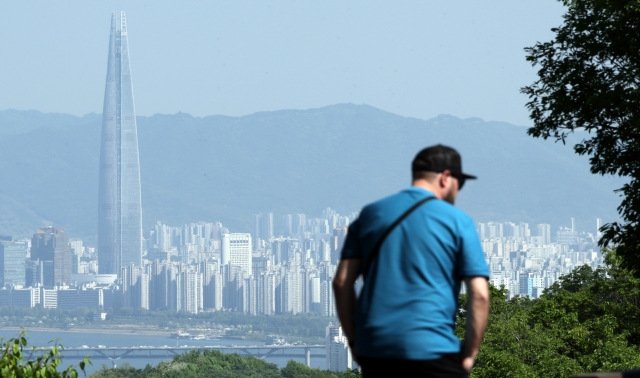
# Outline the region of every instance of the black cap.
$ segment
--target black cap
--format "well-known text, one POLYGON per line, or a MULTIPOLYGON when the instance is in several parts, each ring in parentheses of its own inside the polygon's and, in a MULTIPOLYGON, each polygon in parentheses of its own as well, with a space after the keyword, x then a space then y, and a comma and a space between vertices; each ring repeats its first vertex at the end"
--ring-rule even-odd
POLYGON ((412 163, 412 172, 435 172, 439 173, 445 170, 451 171, 452 175, 460 181, 460 188, 466 179, 475 179, 478 177, 464 173, 463 174, 460 154, 454 149, 450 147, 439 144, 434 146, 428 147, 422 150, 417 154, 412 163))

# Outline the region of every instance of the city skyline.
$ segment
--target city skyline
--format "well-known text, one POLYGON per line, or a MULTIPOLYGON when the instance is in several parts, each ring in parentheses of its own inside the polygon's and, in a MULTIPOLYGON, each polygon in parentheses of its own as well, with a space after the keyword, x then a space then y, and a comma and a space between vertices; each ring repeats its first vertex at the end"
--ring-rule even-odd
POLYGON ((117 0, 109 3, 7 4, 0 48, 7 52, 0 78, 7 91, 0 93, 0 310, 3 337, 26 351, 28 337, 32 357, 9 361, 11 370, 28 372, 44 358, 53 372, 101 376, 194 374, 354 376, 457 368, 462 375, 578 375, 640 368, 637 289, 640 276, 638 211, 640 136, 634 111, 640 104, 634 51, 640 31, 640 3, 550 1, 477 3, 412 1, 401 3, 279 1, 255 4, 238 2, 134 3, 117 0), (401 245, 364 273, 358 266, 376 257, 375 238, 365 224, 370 209, 377 225, 395 220, 375 205, 420 187, 456 218, 453 223, 434 218, 451 240, 420 239, 426 228, 404 223, 401 245), (440 191, 417 183, 413 165, 426 148, 443 145, 454 148, 474 182, 442 181, 440 191), (371 270, 380 277, 394 275, 381 293, 371 280, 371 270), (398 299, 410 292, 422 306, 414 312, 398 299), (414 333, 407 315, 414 314, 424 333, 414 333), (112 368, 92 366, 97 359, 111 360, 112 368), (363 343, 362 330, 382 337, 363 343), (83 361, 65 367, 61 364, 74 356, 83 361), (136 74, 137 103, 134 99, 132 71, 136 74), (442 309, 452 316, 429 316, 442 309), (287 358, 303 358, 308 368, 287 358), (390 357, 379 366, 374 359, 390 357))
MULTIPOLYGON (((219 223, 199 222, 173 227, 158 222, 147 235, 145 246, 147 252, 141 267, 131 266, 123 267, 121 280, 115 275, 99 274, 95 248, 84 246, 82 240, 72 238, 68 243, 73 251, 71 283, 56 287, 46 281, 46 276, 54 274, 55 258, 44 258, 52 262, 39 270, 45 279, 23 285, 17 284, 17 277, 3 283, 15 298, 23 298, 15 305, 32 307, 39 303, 46 307, 57 307, 56 296, 77 291, 88 298, 83 307, 106 309, 120 306, 151 310, 164 309, 183 310, 193 313, 210 310, 230 310, 254 314, 315 313, 325 316, 335 315, 330 285, 350 223, 359 213, 341 214, 327 207, 317 219, 300 213, 276 216, 272 213, 260 213, 255 216, 282 220, 283 232, 262 240, 258 235, 263 231, 260 223, 250 234, 234 232, 219 223), (296 219, 297 227, 287 228, 290 219, 296 219)), ((486 261, 491 270, 490 282, 496 286, 505 285, 510 297, 521 295, 536 298, 563 275, 584 264, 595 268, 603 264, 603 256, 596 244, 598 236, 575 228, 575 220, 571 219, 571 227, 561 227, 552 233, 549 223, 531 224, 524 222, 489 222, 476 224, 486 261)), ((27 253, 29 242, 7 240, 2 242, 6 253, 27 253)), ((65 302, 64 308, 73 308, 81 303, 65 302)), ((5 267, 8 278, 12 267, 5 267)), ((0 247, 0 261, 3 255, 0 247)))
MULTIPOLYGON (((209 282, 207 291, 221 297, 210 302, 218 304, 213 308, 229 308, 252 313, 290 312, 294 313, 316 311, 326 314, 332 314, 331 295, 327 294, 333 268, 338 264, 341 244, 346 235, 349 219, 353 220, 355 215, 341 219, 329 207, 323 213, 322 218, 307 219, 304 214, 288 214, 283 221, 283 230, 288 230, 288 239, 274 238, 274 218, 271 212, 255 214, 253 218, 254 234, 221 232, 219 236, 212 233, 213 224, 208 232, 199 232, 196 243, 189 242, 186 234, 181 239, 184 243, 166 248, 166 243, 143 246, 140 170, 137 129, 129 57, 127 26, 124 12, 112 13, 107 74, 105 88, 101 147, 100 151, 97 271, 93 273, 119 275, 121 288, 117 291, 126 307, 153 309, 149 296, 154 276, 169 275, 175 284, 174 308, 196 313, 205 308, 203 295, 205 282, 209 282), (149 261, 160 261, 167 266, 150 269, 149 261), (182 265, 173 266, 172 256, 177 257, 182 265), (148 250, 146 267, 142 260, 144 250, 148 250), (276 279, 271 286, 266 281, 276 279), (224 288, 218 286, 222 281, 224 288)), ((517 286, 521 268, 525 267, 520 252, 527 256, 527 243, 550 244, 550 225, 543 226, 536 242, 531 242, 528 226, 521 230, 515 225, 499 225, 498 234, 490 221, 488 228, 490 234, 499 238, 498 242, 485 243, 488 262, 506 274, 499 280, 514 279, 508 284, 517 286), (503 226, 510 230, 504 236, 514 238, 511 244, 502 245, 503 226), (493 252, 498 260, 493 261, 493 252)), ((564 264, 561 270, 544 271, 545 286, 563 272, 564 264)), ((598 262, 598 254, 587 257, 583 255, 580 261, 598 262)), ((569 251, 553 249, 543 252, 545 256, 569 251)), ((576 240, 574 221, 567 240, 576 240)), ((171 296, 165 289, 165 297, 171 296)), ((151 234, 147 244, 152 242, 151 234)))
POLYGON ((114 12, 111 19, 111 27, 107 73, 105 88, 99 178, 98 243, 99 273, 104 274, 121 274, 122 267, 131 264, 139 267, 142 262, 142 217, 140 171, 137 130, 129 58, 126 18, 124 11, 118 14, 114 12))

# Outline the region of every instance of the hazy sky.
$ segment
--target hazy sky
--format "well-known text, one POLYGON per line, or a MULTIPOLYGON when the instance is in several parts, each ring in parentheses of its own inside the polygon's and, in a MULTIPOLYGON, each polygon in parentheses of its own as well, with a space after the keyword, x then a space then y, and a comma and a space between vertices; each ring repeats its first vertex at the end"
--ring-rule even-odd
POLYGON ((77 114, 102 111, 111 11, 126 11, 136 110, 139 115, 185 112, 198 116, 217 114, 238 115, 281 109, 303 109, 347 102, 370 105, 402 115, 427 119, 444 113, 462 117, 478 117, 524 125, 530 124, 519 88, 535 80, 535 70, 525 61, 523 48, 553 38, 550 28, 560 25, 563 9, 560 3, 551 0, 521 1, 508 0, 476 2, 448 1, 279 1, 275 2, 151 1, 66 1, 62 2, 45 1, 3 2, 0 26, 0 110, 11 108, 77 114))

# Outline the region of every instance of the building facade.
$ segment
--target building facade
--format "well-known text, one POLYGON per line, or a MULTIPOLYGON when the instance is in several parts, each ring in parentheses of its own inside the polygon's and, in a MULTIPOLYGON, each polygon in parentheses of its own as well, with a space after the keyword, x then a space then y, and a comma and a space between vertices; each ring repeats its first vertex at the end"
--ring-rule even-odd
POLYGON ((252 272, 252 239, 251 234, 243 233, 232 233, 222 235, 222 249, 221 253, 223 265, 229 264, 240 267, 246 275, 250 275, 252 272))
POLYGON ((28 248, 27 243, 23 241, 4 241, 0 243, 0 286, 11 285, 25 285, 25 276, 27 248, 28 248))
POLYGON ((346 336, 343 334, 341 325, 335 326, 331 324, 326 329, 325 339, 326 347, 326 366, 327 370, 338 372, 342 372, 348 369, 353 369, 357 367, 353 359, 346 336))
POLYGON ((27 284, 31 284, 38 283, 47 287, 65 285, 71 284, 72 262, 72 251, 65 233, 62 229, 51 227, 43 227, 38 229, 31 239, 31 243, 30 258, 32 265, 38 269, 37 273, 29 272, 27 268, 26 276, 27 280, 31 277, 37 276, 36 282, 27 282, 27 284))
POLYGON ((138 267, 142 265, 142 222, 140 172, 137 132, 129 58, 128 41, 125 13, 112 15, 107 74, 104 100, 99 177, 98 268, 100 274, 121 274, 123 268, 132 264, 138 267))

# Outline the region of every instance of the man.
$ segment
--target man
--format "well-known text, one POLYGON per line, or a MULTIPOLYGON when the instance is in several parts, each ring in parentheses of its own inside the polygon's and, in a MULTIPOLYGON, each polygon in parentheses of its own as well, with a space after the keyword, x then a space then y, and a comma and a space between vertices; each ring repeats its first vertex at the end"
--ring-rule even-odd
POLYGON ((476 178, 462 172, 460 155, 454 149, 438 144, 420 151, 412 163, 412 187, 368 205, 362 210, 359 218, 351 224, 342 252, 342 257, 333 282, 339 318, 355 358, 360 364, 364 378, 388 376, 467 377, 474 363, 487 321, 489 305, 488 279, 489 272, 472 219, 453 206, 458 192, 466 180, 476 178), (468 300, 465 340, 463 346, 454 333, 459 294, 462 280, 466 285, 468 300), (377 253, 373 251, 382 234, 411 207, 427 197, 435 197, 421 204, 400 221, 387 235, 377 253), (357 300, 353 284, 362 273, 364 284, 357 300))

